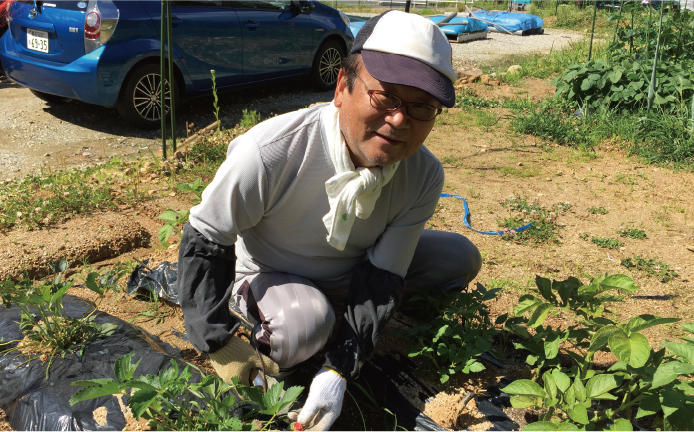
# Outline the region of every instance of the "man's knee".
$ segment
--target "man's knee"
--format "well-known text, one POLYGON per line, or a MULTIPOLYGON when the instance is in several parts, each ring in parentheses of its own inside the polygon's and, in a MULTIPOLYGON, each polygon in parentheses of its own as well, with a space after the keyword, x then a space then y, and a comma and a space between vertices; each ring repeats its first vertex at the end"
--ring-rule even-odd
POLYGON ((310 281, 294 275, 275 273, 261 273, 248 284, 244 283, 237 292, 237 298, 242 297, 248 317, 256 321, 253 333, 261 352, 269 356, 283 368, 288 368, 306 360, 322 349, 327 342, 335 323, 335 314, 328 300, 310 281))

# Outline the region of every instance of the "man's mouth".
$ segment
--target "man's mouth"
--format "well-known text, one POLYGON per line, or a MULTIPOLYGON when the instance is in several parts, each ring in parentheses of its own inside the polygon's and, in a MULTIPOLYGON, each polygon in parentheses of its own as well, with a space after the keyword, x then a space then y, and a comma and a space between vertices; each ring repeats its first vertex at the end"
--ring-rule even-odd
POLYGON ((403 141, 395 139, 391 137, 381 134, 374 132, 375 135, 380 138, 388 144, 393 145, 401 144, 403 141))

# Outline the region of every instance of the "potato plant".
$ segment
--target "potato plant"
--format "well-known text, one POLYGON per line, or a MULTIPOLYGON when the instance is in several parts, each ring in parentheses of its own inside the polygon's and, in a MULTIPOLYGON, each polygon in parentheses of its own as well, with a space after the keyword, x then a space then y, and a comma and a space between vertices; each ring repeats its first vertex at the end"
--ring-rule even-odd
MULTIPOLYGON (((666 355, 666 349, 655 351, 641 332, 649 327, 677 322, 678 318, 665 318, 649 315, 641 315, 624 322, 618 322, 604 316, 606 302, 621 301, 621 297, 607 291, 634 292, 639 288, 626 275, 612 275, 598 278, 585 285, 575 278, 557 282, 539 277, 535 281, 542 297, 524 295, 514 312, 517 316, 504 322, 505 327, 523 339, 514 346, 531 352, 525 362, 536 367, 533 378, 517 380, 501 390, 513 396, 510 401, 515 408, 533 408, 541 412, 541 421, 527 425, 523 430, 633 430, 632 421, 645 416, 656 416, 653 424, 668 430, 691 430, 694 426, 694 418, 688 414, 694 407, 694 386, 691 381, 679 377, 694 374, 694 344, 692 338, 683 338, 684 342, 663 342, 675 355, 666 355), (551 311, 570 313, 577 317, 577 323, 564 329, 543 325, 551 311), (598 351, 610 352, 619 360, 607 370, 595 368, 594 356, 598 351), (564 367, 558 360, 560 352, 573 359, 571 367, 564 367), (525 327, 535 329, 535 335, 531 336, 525 327)), ((683 329, 694 333, 694 324, 685 324, 683 329)))

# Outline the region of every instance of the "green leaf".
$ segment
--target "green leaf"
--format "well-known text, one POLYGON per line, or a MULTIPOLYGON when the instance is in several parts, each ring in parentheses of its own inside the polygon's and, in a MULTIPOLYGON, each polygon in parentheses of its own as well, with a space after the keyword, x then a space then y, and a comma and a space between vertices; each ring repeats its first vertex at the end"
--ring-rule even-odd
POLYGON ((557 429, 559 431, 578 431, 580 430, 577 426, 572 423, 568 422, 560 422, 557 429))
POLYGON ((477 361, 469 365, 470 371, 471 372, 476 373, 485 370, 485 366, 481 363, 477 361))
POLYGON ((668 388, 660 389, 659 395, 659 399, 661 407, 663 412, 666 417, 670 415, 680 408, 684 406, 686 401, 686 398, 683 392, 668 388))
POLYGON ((117 381, 122 384, 126 382, 131 379, 137 367, 142 359, 138 360, 137 364, 132 364, 132 358, 134 354, 130 353, 121 357, 116 360, 114 367, 114 371, 117 381))
POLYGON ((661 343, 671 350, 676 355, 690 363, 694 364, 694 344, 687 344, 676 342, 667 341, 661 343))
POLYGON ((521 315, 543 303, 542 300, 538 299, 531 295, 525 295, 520 298, 519 303, 514 310, 515 315, 521 315))
POLYGON ((636 419, 650 415, 656 414, 661 410, 659 393, 655 393, 646 397, 641 403, 637 412, 636 419))
POLYGON ((602 395, 618 387, 619 385, 614 375, 612 374, 601 374, 595 376, 589 380, 585 388, 587 398, 594 398, 598 396, 602 395))
POLYGON ((638 368, 646 364, 651 353, 651 348, 647 338, 639 333, 633 333, 630 337, 620 329, 612 333, 609 339, 609 345, 612 352, 619 360, 633 367, 638 368))
POLYGON ((549 303, 543 303, 536 308, 528 322, 527 326, 531 328, 535 328, 541 325, 546 319, 552 307, 549 303))
POLYGON ((627 331, 632 332, 639 332, 647 328, 652 327, 658 325, 672 323, 680 321, 680 318, 663 318, 651 315, 641 315, 631 319, 627 326, 627 331))
POLYGON ((525 431, 557 431, 557 427, 554 423, 546 421, 538 421, 540 422, 531 423, 525 426, 522 430, 525 431))
POLYGON ((72 406, 79 402, 96 398, 109 395, 118 394, 121 392, 118 383, 112 379, 97 379, 99 380, 79 381, 73 382, 72 385, 85 385, 85 383, 96 383, 97 385, 86 387, 75 394, 69 401, 70 406, 72 406))
POLYGON ((279 403, 281 393, 283 388, 283 384, 278 382, 271 386, 263 396, 263 401, 266 408, 266 414, 275 414, 274 410, 276 409, 279 403))
POLYGON ((591 352, 595 352, 607 345, 609 338, 611 334, 618 330, 618 327, 612 325, 608 325, 601 328, 595 333, 591 339, 589 350, 591 352))
POLYGON ((280 406, 278 411, 282 411, 289 405, 293 404, 305 388, 301 386, 293 386, 286 390, 282 397, 280 406))
POLYGON ((587 78, 582 81, 581 88, 582 91, 587 91, 594 85, 595 81, 593 81, 589 78, 587 78))
POLYGON ((575 378, 571 388, 573 388, 576 400, 580 402, 584 402, 585 401, 587 397, 586 390, 581 380, 578 375, 575 378))
POLYGON ((85 280, 85 284, 87 288, 97 293, 97 294, 101 294, 102 293, 102 289, 100 289, 98 283, 97 284, 97 279, 99 276, 99 274, 95 272, 90 272, 85 280))
POLYGON ((548 359, 553 359, 558 355, 559 351, 559 344, 560 342, 559 335, 555 334, 549 334, 545 339, 543 343, 544 345, 545 357, 548 359))
POLYGON ((511 405, 515 408, 519 409, 523 409, 533 407, 537 405, 535 397, 527 396, 512 396, 510 399, 511 405))
POLYGON ((162 245, 167 246, 168 244, 168 240, 171 235, 173 231, 174 227, 173 225, 168 225, 168 224, 161 227, 158 233, 158 238, 160 241, 162 245))
POLYGON ((634 285, 634 280, 625 275, 621 274, 617 274, 608 276, 600 282, 600 286, 605 290, 613 288, 633 292, 639 289, 641 287, 634 285))
POLYGON ((160 215, 156 217, 161 220, 164 220, 165 222, 175 224, 176 222, 179 218, 179 214, 175 211, 171 209, 167 209, 167 210, 160 214, 160 215))
POLYGON ((558 389, 563 393, 565 393, 571 384, 570 378, 565 374, 558 369, 552 369, 552 376, 556 384, 558 389))
POLYGON ((608 428, 604 430, 615 431, 633 431, 633 426, 628 420, 621 418, 619 418, 614 420, 614 423, 608 428))
POLYGON ((612 83, 616 83, 621 79, 622 75, 622 71, 620 70, 612 70, 609 74, 609 78, 612 83))
POLYGON ((679 375, 685 375, 694 373, 694 365, 678 362, 680 361, 669 361, 671 362, 662 363, 658 368, 654 374, 652 384, 652 388, 654 389, 664 385, 668 384, 678 378, 679 375))
POLYGON ((544 389, 546 393, 549 398, 556 398, 557 394, 557 386, 554 380, 550 371, 546 371, 542 376, 544 383, 544 389))
POLYGON ((509 394, 519 395, 524 396, 531 396, 544 398, 546 396, 545 392, 541 386, 537 383, 530 380, 525 379, 521 379, 513 382, 501 390, 509 394))
POLYGON ((578 404, 573 408, 568 410, 567 413, 571 420, 584 425, 589 423, 589 421, 586 408, 582 404, 578 404))
POLYGON ((143 390, 145 389, 136 391, 130 398, 129 405, 135 418, 135 419, 139 419, 152 404, 156 401, 157 397, 157 392, 153 390, 143 390))
POLYGON ((694 323, 684 323, 680 326, 690 333, 694 334, 694 323))
POLYGON ((541 294, 546 300, 551 302, 556 301, 556 298, 552 292, 552 284, 549 279, 543 278, 536 274, 536 278, 535 282, 541 294))

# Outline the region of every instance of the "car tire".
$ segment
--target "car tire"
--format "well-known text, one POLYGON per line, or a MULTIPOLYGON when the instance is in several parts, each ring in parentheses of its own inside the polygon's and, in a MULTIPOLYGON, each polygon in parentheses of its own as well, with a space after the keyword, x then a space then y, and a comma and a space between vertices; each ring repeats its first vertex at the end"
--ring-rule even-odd
MULTIPOLYGON (((159 88, 160 80, 160 66, 156 64, 149 64, 140 67, 131 73, 124 84, 116 108, 120 115, 128 122, 141 129, 150 130, 161 128, 161 109, 159 88)), ((177 107, 180 100, 179 91, 175 91, 175 103, 177 107)), ((166 114, 169 114, 170 97, 167 97, 166 114)), ((166 89, 168 94, 168 79, 165 79, 166 89)))
POLYGON ((320 91, 327 91, 334 88, 336 84, 339 71, 341 67, 342 60, 344 57, 344 52, 340 44, 332 40, 328 40, 323 43, 318 50, 314 59, 311 74, 311 80, 315 88, 320 91))
POLYGON ((50 104, 59 104, 66 103, 69 99, 61 96, 60 96, 31 89, 31 91, 35 96, 44 101, 50 104))

